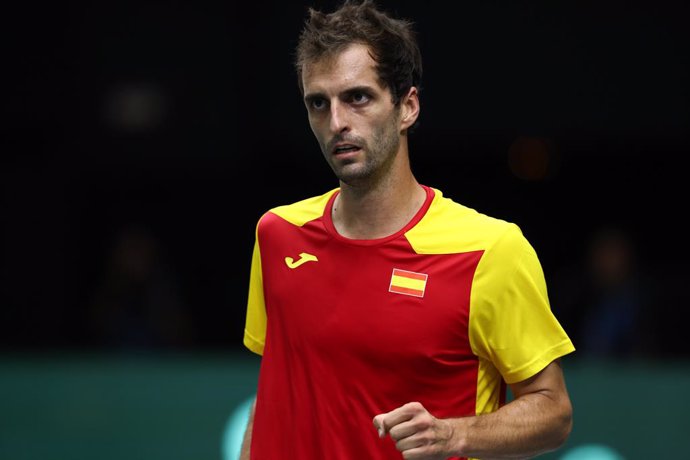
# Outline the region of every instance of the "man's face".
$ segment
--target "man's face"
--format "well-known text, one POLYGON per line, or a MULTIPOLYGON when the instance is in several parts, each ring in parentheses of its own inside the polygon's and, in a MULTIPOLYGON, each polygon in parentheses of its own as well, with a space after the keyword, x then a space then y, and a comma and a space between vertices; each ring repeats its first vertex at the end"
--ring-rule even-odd
POLYGON ((390 90, 381 86, 375 68, 376 63, 369 54, 366 45, 353 44, 337 55, 304 66, 302 76, 304 91, 304 100, 308 113, 309 123, 327 161, 340 181, 350 185, 364 184, 385 174, 398 153, 401 133, 400 108, 393 105, 390 90))

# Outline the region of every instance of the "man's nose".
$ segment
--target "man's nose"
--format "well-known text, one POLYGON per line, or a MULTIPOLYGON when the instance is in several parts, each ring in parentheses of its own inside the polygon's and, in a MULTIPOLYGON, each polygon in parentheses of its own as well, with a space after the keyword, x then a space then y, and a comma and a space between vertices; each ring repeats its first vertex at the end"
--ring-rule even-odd
POLYGON ((349 124, 348 117, 347 108, 337 100, 331 104, 330 111, 330 128, 331 132, 335 134, 343 132, 349 129, 348 122, 349 124))

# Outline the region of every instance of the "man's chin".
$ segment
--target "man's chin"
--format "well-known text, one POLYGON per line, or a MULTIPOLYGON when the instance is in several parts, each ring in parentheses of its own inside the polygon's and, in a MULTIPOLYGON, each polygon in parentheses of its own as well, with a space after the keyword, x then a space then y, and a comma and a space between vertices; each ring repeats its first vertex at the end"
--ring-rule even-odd
POLYGON ((371 176, 367 174, 339 174, 338 178, 341 183, 350 187, 356 188, 365 186, 371 182, 371 176))

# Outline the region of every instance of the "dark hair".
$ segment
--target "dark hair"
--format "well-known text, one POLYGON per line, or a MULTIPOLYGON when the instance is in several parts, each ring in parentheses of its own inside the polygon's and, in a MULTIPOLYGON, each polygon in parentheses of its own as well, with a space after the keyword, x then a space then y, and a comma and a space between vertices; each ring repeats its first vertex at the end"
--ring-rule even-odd
POLYGON ((310 8, 297 44, 295 64, 300 92, 304 92, 302 81, 302 65, 339 53, 352 43, 360 43, 368 46, 373 58, 377 63, 376 69, 382 85, 390 89, 394 106, 398 104, 413 85, 420 91, 422 71, 421 54, 411 22, 404 19, 395 19, 379 9, 372 0, 355 1, 345 0, 337 10, 327 14, 310 8))

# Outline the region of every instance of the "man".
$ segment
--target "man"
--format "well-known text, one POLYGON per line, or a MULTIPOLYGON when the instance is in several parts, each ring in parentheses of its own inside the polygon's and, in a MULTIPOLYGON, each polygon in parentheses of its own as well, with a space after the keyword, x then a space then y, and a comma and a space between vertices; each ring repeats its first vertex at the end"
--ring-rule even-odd
POLYGON ((367 0, 361 3, 346 2, 330 15, 311 9, 297 47, 296 69, 311 128, 340 185, 320 196, 270 210, 258 220, 252 263, 244 344, 262 357, 257 393, 243 445, 242 459, 258 460, 373 459, 522 458, 557 449, 570 434, 572 410, 558 359, 575 349, 550 309, 543 273, 536 254, 515 224, 481 214, 444 197, 440 190, 418 183, 410 168, 407 136, 418 120, 421 57, 410 22, 392 18, 367 0), (506 383, 510 386, 514 399, 506 403, 506 383))

